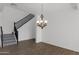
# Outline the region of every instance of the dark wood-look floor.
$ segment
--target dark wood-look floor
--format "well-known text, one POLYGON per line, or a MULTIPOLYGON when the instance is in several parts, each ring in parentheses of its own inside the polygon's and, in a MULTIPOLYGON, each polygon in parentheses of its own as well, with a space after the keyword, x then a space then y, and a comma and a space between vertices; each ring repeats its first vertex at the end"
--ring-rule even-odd
POLYGON ((76 52, 62 48, 55 46, 44 43, 41 42, 41 43, 36 44, 34 40, 30 39, 32 40, 28 40, 20 42, 19 43, 18 45, 13 45, 7 46, 3 48, 0 48, 0 55, 75 55, 79 54, 78 52, 76 52))

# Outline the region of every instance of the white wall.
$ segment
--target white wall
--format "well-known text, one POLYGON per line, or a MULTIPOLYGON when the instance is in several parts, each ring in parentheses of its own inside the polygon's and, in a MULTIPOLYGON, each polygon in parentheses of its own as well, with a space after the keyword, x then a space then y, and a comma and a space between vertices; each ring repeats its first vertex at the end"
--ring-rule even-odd
POLYGON ((42 32, 43 32, 42 40, 43 42, 55 45, 65 48, 70 49, 76 51, 78 51, 79 53, 79 46, 78 48, 79 42, 79 8, 78 10, 74 10, 73 7, 72 9, 70 4, 46 4, 44 5, 45 11, 44 15, 45 17, 48 21, 48 26, 45 28, 44 29, 42 32))
POLYGON ((18 8, 19 9, 25 11, 30 12, 36 15, 39 15, 41 12, 41 3, 19 3, 17 4, 18 8))
MULTIPOLYGON (((35 11, 34 7, 35 9, 35 6, 37 6, 36 9, 38 7, 39 8, 39 4, 34 5, 36 4, 16 4, 18 5, 16 6, 10 6, 9 4, 5 6, 2 7, 4 7, 1 13, 2 13, 0 23, 1 21, 0 26, 3 26, 4 35, 5 34, 13 32, 13 26, 14 20, 16 22, 17 21, 24 17, 30 13, 32 13, 36 15, 36 13, 37 15, 39 11, 35 11), (30 7, 28 9, 27 5, 30 7)), ((35 25, 36 19, 35 21, 36 17, 33 18, 33 19, 24 25, 19 29, 18 28, 19 34, 19 41, 24 40, 31 39, 36 37, 36 31, 35 33, 36 29, 35 25)), ((39 9, 39 10, 40 10, 41 9, 39 9)))
MULTIPOLYGON (((35 38, 37 39, 37 34, 36 30, 37 32, 36 25, 37 15, 40 15, 41 13, 41 4, 37 3, 39 4, 35 3, 37 4, 33 3, 24 3, 26 4, 22 3, 18 3, 20 4, 17 4, 18 8, 16 8, 24 11, 28 10, 26 11, 34 14, 35 14, 36 17, 32 19, 32 20, 27 23, 25 24, 27 25, 25 25, 19 29, 19 40, 24 40, 27 39, 25 40, 35 38), (31 25, 30 26, 30 24, 31 24, 31 25), (26 29, 28 30, 25 30, 26 29)), ((38 36, 39 36, 39 35, 38 34, 38 36)))
POLYGON ((19 41, 24 40, 33 39, 34 38, 35 40, 36 34, 36 28, 35 24, 36 20, 36 17, 34 18, 24 25, 20 28, 18 29, 19 33, 19 41))
POLYGON ((5 34, 12 33, 14 29, 14 22, 15 22, 21 19, 25 16, 25 13, 22 11, 9 7, 6 6, 6 8, 5 6, 2 12, 1 19, 0 23, 1 22, 0 24, 3 28, 3 33, 5 34))
MULTIPOLYGON (((42 42, 42 29, 41 28, 37 26, 37 23, 36 26, 36 43, 42 42)), ((40 19, 40 15, 37 15, 36 17, 36 21, 40 19)))
MULTIPOLYGON (((38 41, 41 41, 42 40, 42 42, 49 43, 49 44, 57 45, 57 46, 63 47, 68 49, 70 49, 75 51, 79 51, 79 48, 78 45, 79 45, 79 10, 76 10, 72 8, 70 4, 56 4, 54 3, 54 4, 52 3, 52 4, 44 4, 44 15, 46 20, 48 20, 48 26, 44 28, 44 30, 42 30, 42 34, 41 31, 40 32, 38 31, 39 29, 35 29, 35 22, 36 20, 35 19, 36 19, 36 17, 24 25, 24 26, 23 26, 19 29, 20 32, 19 32, 19 38, 20 40, 27 40, 27 39, 30 39, 35 37, 35 30, 37 30, 38 33, 37 33, 38 35, 37 36, 40 37, 38 38, 38 41), (33 20, 35 21, 33 22, 33 20), (41 36, 41 35, 43 35, 41 36), (39 39, 40 38, 40 39, 39 39), (41 39, 42 38, 42 39, 41 39)), ((40 15, 41 12, 40 8, 41 9, 41 4, 19 4, 17 5, 18 6, 18 8, 17 7, 14 7, 15 9, 18 10, 18 11, 15 11, 12 9, 11 11, 8 10, 7 14, 6 12, 4 12, 4 15, 3 16, 5 16, 6 18, 4 18, 5 20, 4 21, 6 20, 7 21, 6 19, 8 19, 13 22, 14 21, 14 19, 18 19, 21 16, 25 15, 26 13, 29 13, 29 12, 35 14, 35 15, 40 15), (13 15, 13 17, 10 18, 11 17, 7 18, 8 16, 13 15), (19 14, 19 12, 18 11, 22 11, 22 13, 21 14, 19 14), (19 14, 18 17, 16 17, 18 13, 19 14), (13 19, 13 20, 10 19, 13 19), (9 15, 7 16, 7 15, 9 15), (12 11, 13 10, 13 11, 12 11), (15 15, 16 15, 16 16, 15 15), (20 15, 20 16, 19 15, 20 15)), ((11 26, 8 24, 8 22, 4 22, 4 23, 7 23, 8 25, 5 26, 5 28, 8 27, 8 25, 11 26)), ((8 32, 5 30, 5 32, 8 32)), ((0 20, 1 22, 2 20, 0 20)), ((4 11, 6 11, 4 10, 4 11)), ((2 24, 0 23, 0 24, 2 24)), ((9 28, 11 28, 9 27, 9 28)), ((2 8, 2 7, 1 7, 2 8)), ((13 7, 12 8, 13 8, 13 7)), ((10 23, 11 24, 11 23, 10 23)), ((36 37, 37 38, 37 37, 36 37)))

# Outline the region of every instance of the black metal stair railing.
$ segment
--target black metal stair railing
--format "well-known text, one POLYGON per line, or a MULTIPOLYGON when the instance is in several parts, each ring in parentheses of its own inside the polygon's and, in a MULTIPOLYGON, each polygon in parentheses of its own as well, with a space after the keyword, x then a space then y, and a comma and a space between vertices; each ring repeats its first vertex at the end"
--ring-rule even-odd
MULTIPOLYGON (((13 34, 9 34, 12 35, 14 34, 16 38, 17 44, 18 46, 18 29, 26 23, 31 20, 34 16, 33 14, 30 14, 28 15, 22 19, 16 22, 14 22, 14 30, 13 34)), ((5 34, 4 36, 2 26, 0 27, 1 33, 1 46, 2 48, 6 45, 4 44, 5 42, 4 38, 5 40, 5 34)), ((9 37, 7 33, 6 36, 7 34, 7 38, 10 37, 10 35, 9 37)), ((13 38, 8 38, 11 39, 13 38)), ((9 43, 11 43, 10 41, 9 43)), ((12 40, 12 42, 13 42, 13 41, 12 40)), ((7 43, 6 42, 6 44, 7 44, 7 43)))
POLYGON ((18 43, 18 29, 26 23, 31 20, 34 16, 33 14, 30 14, 28 15, 22 19, 16 22, 14 22, 14 30, 17 41, 17 45, 18 43))
POLYGON ((16 37, 17 43, 18 45, 18 30, 16 29, 15 22, 14 23, 14 33, 16 37))
POLYGON ((3 49, 3 30, 1 25, 0 29, 1 27, 1 43, 3 49))
POLYGON ((15 25, 16 29, 20 28, 20 27, 32 19, 34 16, 33 14, 30 14, 26 16, 20 20, 16 22, 15 21, 15 25))

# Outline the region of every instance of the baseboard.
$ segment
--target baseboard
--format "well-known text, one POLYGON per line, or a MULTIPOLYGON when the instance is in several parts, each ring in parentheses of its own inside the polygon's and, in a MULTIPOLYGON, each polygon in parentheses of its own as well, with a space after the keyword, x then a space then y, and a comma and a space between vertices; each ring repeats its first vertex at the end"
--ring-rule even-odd
POLYGON ((43 41, 41 42, 45 43, 56 46, 62 48, 69 50, 76 52, 79 52, 78 50, 73 49, 66 47, 61 46, 56 43, 57 44, 50 42, 43 41))
POLYGON ((20 42, 29 41, 33 40, 35 42, 36 39, 34 38, 31 39, 23 40, 18 41, 20 42))
POLYGON ((34 42, 38 43, 43 42, 41 40, 37 40, 34 42))
POLYGON ((28 39, 20 39, 17 41, 22 41, 34 39, 36 38, 30 38, 28 39))

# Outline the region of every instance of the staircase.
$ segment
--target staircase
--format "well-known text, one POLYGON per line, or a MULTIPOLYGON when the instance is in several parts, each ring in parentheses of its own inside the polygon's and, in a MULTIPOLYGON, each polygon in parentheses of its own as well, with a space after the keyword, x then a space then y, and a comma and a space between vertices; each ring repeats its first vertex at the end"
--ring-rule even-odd
POLYGON ((16 29, 18 29, 26 23, 31 20, 34 16, 33 14, 30 14, 20 20, 16 22, 15 21, 15 25, 16 29))
POLYGON ((9 45, 18 44, 18 29, 26 23, 31 20, 34 16, 33 14, 30 14, 20 20, 16 22, 14 22, 14 32, 10 34, 4 34, 3 31, 2 27, 0 27, 1 33, 1 37, 0 35, 1 40, 1 44, 2 48, 9 45))
POLYGON ((14 45, 12 44, 17 44, 16 38, 14 34, 4 34, 3 37, 3 46, 14 45))

